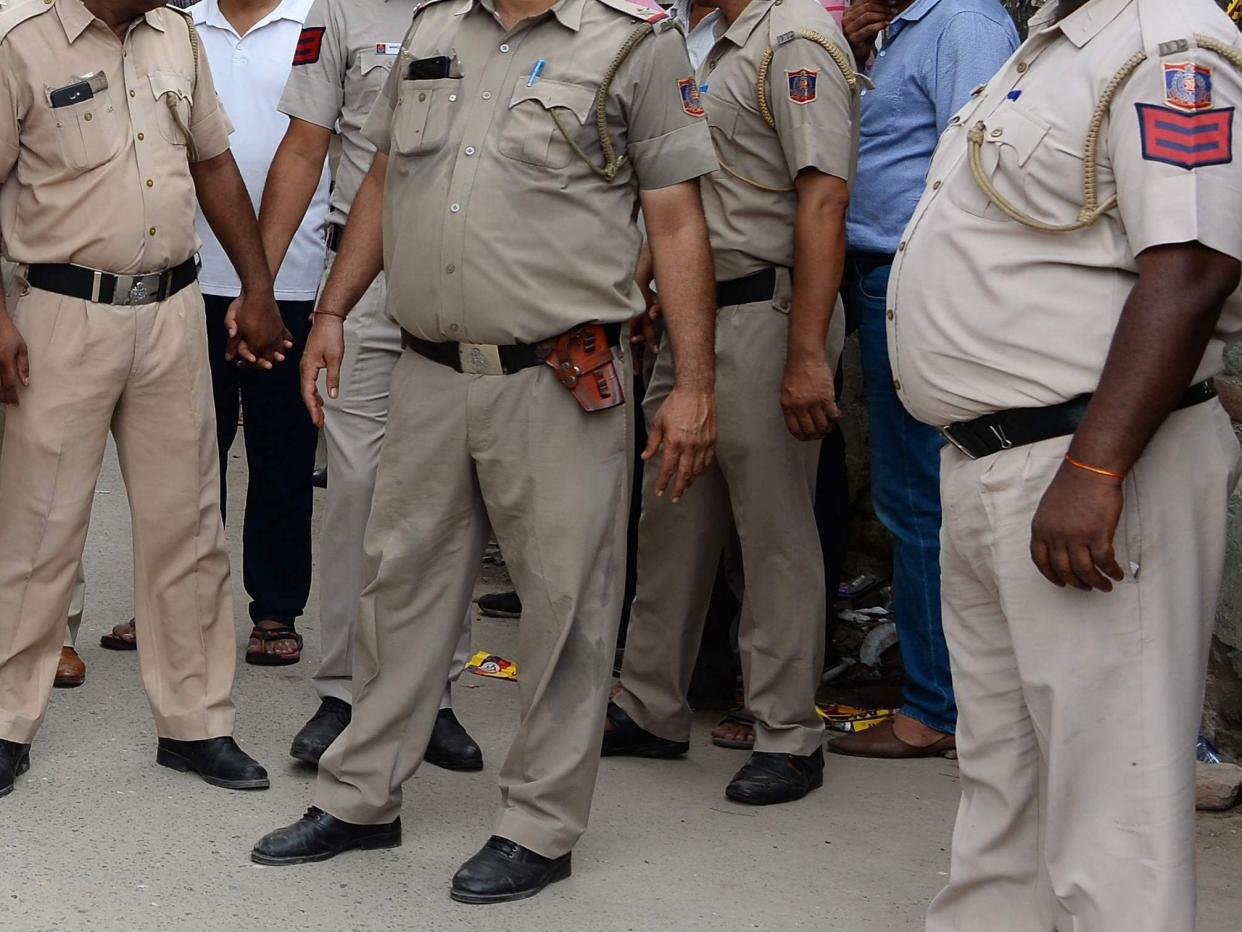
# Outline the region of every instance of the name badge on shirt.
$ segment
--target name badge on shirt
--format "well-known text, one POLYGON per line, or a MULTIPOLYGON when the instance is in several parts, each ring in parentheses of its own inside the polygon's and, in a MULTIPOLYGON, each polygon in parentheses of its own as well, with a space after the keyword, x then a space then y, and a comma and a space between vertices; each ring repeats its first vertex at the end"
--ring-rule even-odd
POLYGON ((395 56, 399 54, 401 50, 401 42, 393 43, 376 43, 375 48, 376 55, 395 56))

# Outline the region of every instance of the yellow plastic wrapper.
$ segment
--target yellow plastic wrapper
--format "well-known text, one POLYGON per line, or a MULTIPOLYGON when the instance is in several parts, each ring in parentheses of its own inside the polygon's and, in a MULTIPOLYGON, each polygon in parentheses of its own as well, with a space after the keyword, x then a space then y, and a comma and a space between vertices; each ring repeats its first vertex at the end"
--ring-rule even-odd
POLYGON ((479 651, 473 655, 465 666, 465 670, 480 676, 515 681, 517 680, 517 668, 515 663, 497 655, 490 654, 485 651, 479 651))
POLYGON ((861 732, 886 722, 895 715, 896 709, 876 709, 837 704, 826 706, 817 706, 818 713, 825 722, 825 726, 832 730, 849 733, 861 732))

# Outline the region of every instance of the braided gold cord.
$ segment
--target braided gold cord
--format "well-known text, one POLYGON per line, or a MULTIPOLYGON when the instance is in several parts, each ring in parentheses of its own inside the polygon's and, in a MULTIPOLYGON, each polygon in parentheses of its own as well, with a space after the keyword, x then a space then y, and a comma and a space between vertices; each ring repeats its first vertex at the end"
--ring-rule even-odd
POLYGON ((596 126, 604 159, 603 165, 597 165, 565 128, 554 109, 548 110, 555 125, 578 158, 605 181, 612 182, 627 158, 627 154, 617 155, 607 129, 607 107, 609 90, 620 68, 639 43, 654 33, 654 25, 644 22, 628 36, 605 72, 595 99, 596 126))
MULTIPOLYGON (((1028 227, 1044 232, 1071 232, 1090 227, 1118 204, 1117 195, 1112 196, 1101 206, 1098 201, 1098 147, 1103 125, 1118 92, 1148 58, 1147 51, 1139 51, 1127 60, 1108 83, 1094 111, 1087 135, 1084 157, 1084 202, 1074 223, 1058 225, 1039 220, 1022 211, 1000 193, 982 167, 982 151, 987 127, 982 120, 969 129, 967 137, 969 162, 974 179, 989 200, 1008 217, 1028 227)), ((1242 54, 1227 44, 1202 34, 1195 34, 1194 38, 1198 47, 1213 51, 1242 71, 1242 54)))
MULTIPOLYGON (((825 36, 817 31, 808 29, 801 29, 796 31, 795 35, 818 44, 827 52, 843 75, 852 94, 857 91, 857 73, 845 53, 825 36)), ((767 94, 768 73, 775 54, 775 48, 769 47, 761 57, 756 83, 756 92, 759 111, 764 120, 770 127, 775 128, 775 120, 770 111, 767 94)))

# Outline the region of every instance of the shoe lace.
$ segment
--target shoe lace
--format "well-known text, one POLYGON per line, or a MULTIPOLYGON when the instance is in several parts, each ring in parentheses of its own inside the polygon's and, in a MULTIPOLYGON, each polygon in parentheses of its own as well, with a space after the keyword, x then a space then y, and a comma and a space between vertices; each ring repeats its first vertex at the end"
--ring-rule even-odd
POLYGON ((349 719, 350 707, 349 705, 339 700, 324 699, 319 708, 313 716, 311 720, 316 721, 329 716, 334 717, 343 723, 347 723, 349 719))

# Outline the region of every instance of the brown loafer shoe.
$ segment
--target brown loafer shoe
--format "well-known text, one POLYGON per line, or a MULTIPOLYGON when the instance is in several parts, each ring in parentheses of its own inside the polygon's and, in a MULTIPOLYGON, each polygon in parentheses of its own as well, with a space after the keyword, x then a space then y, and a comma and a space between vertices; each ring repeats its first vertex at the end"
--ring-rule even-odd
POLYGON ((74 648, 66 646, 62 648, 54 682, 54 688, 71 688, 78 687, 84 684, 86 675, 86 665, 74 648))
POLYGON ((908 759, 938 757, 953 759, 957 757, 954 735, 945 735, 928 746, 920 747, 906 743, 895 732, 892 720, 861 732, 853 733, 831 739, 827 746, 830 752, 841 755, 880 759, 908 759))

